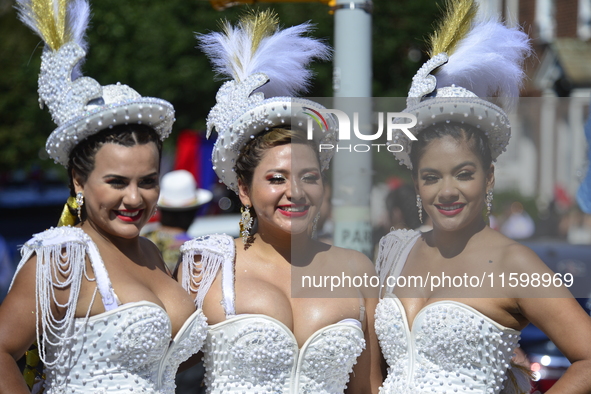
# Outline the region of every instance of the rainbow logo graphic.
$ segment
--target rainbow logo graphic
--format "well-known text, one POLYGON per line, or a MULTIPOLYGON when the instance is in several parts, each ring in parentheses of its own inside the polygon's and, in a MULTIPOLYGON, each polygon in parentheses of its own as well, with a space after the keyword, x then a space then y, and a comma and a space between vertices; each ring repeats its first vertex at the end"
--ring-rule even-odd
POLYGON ((328 129, 328 125, 327 122, 320 112, 311 108, 307 107, 303 107, 304 113, 305 114, 309 116, 317 123, 319 127, 325 131, 329 130, 328 129), (305 111, 310 111, 308 112, 305 111))

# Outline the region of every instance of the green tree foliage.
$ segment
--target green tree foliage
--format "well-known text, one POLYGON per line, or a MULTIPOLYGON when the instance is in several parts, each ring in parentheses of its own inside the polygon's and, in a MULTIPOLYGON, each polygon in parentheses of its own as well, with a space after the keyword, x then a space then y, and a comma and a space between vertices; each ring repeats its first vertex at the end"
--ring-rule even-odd
MULTIPOLYGON (((206 58, 196 47, 195 34, 218 30, 221 17, 234 22, 245 7, 235 7, 222 12, 214 11, 207 1, 100 0, 91 2, 93 14, 88 34, 89 52, 82 73, 94 78, 104 85, 121 82, 129 85, 145 96, 161 97, 173 103, 176 109, 175 131, 186 129, 203 129, 208 111, 215 102, 215 94, 222 82, 216 79, 206 58)), ((56 166, 45 156, 43 148, 47 137, 55 127, 47 111, 38 109, 37 83, 42 47, 41 41, 17 19, 12 0, 0 0, 0 144, 0 172, 41 164, 45 167, 56 166)), ((417 50, 424 53, 423 39, 429 32, 437 12, 435 0, 376 0, 374 5, 373 32, 374 96, 405 96, 412 76, 425 58, 416 59, 417 50), (409 53, 416 55, 413 61, 409 53)), ((289 26, 310 20, 317 25, 314 35, 325 38, 329 44, 333 44, 333 16, 329 15, 327 6, 319 3, 284 3, 278 4, 260 3, 261 8, 272 7, 277 11, 284 26, 289 26)), ((332 96, 332 64, 325 63, 314 65, 316 77, 310 96, 332 96)), ((167 143, 168 150, 174 146, 174 137, 167 143)))
POLYGON ((438 5, 444 1, 426 0, 410 0, 382 1, 376 0, 374 4, 373 31, 373 97, 406 97, 413 76, 421 65, 428 60, 426 39, 433 30, 434 21, 441 15, 438 5))
POLYGON ((39 53, 36 49, 38 41, 16 18, 15 12, 9 7, 2 6, 0 18, 0 85, 0 170, 5 170, 17 168, 22 164, 39 161, 39 152, 51 130, 53 124, 49 115, 39 110, 36 77, 39 71, 40 63, 39 53))

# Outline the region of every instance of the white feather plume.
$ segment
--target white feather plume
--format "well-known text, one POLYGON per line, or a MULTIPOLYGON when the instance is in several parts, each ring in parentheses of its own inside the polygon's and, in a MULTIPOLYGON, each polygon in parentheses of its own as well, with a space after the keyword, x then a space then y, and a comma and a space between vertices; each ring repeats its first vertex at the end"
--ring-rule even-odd
POLYGON ((511 360, 511 364, 506 373, 507 378, 504 384, 504 388, 501 390, 500 394, 529 394, 531 390, 531 383, 532 379, 531 372, 528 368, 518 364, 516 364, 511 360))
MULTIPOLYGON (((76 42, 85 52, 88 46, 85 38, 85 34, 89 23, 90 15, 90 8, 88 0, 16 0, 16 7, 19 19, 42 39, 45 43, 47 48, 57 51, 63 45, 68 42, 76 42), (65 15, 60 14, 60 9, 65 3, 65 15), (63 26, 63 34, 61 34, 60 26, 63 26)), ((83 60, 76 65, 71 76, 73 80, 82 74, 80 70, 83 60)))
MULTIPOLYGON (((48 33, 49 25, 53 24, 57 26, 60 22, 56 19, 59 14, 60 0, 16 0, 16 7, 19 19, 47 43, 48 43, 48 33), (40 10, 49 8, 53 8, 53 15, 39 15, 40 10), (44 5, 44 8, 39 7, 44 5)), ((67 42, 74 41, 84 49, 87 49, 87 44, 85 40, 85 33, 88 26, 90 15, 90 8, 88 0, 61 0, 66 2, 65 35, 67 42)))
POLYGON ((15 7, 18 13, 18 17, 25 25, 42 38, 43 37, 41 33, 38 28, 36 20, 33 13, 32 8, 31 0, 16 0, 16 4, 15 7))
MULTIPOLYGON (((90 7, 87 0, 74 0, 69 2, 67 16, 67 25, 70 31, 72 41, 76 42, 86 53, 88 49, 88 44, 86 40, 86 32, 89 24, 90 16, 90 7)), ((76 64, 72 72, 72 80, 75 80, 82 75, 82 65, 84 64, 85 58, 76 64)))
POLYGON ((86 31, 88 27, 90 18, 90 6, 87 0, 73 0, 68 3, 67 24, 69 27, 72 41, 76 42, 81 48, 87 51, 88 47, 86 40, 86 31))
POLYGON ((249 31, 240 26, 231 26, 227 21, 224 27, 225 33, 215 32, 197 36, 200 42, 200 47, 210 59, 217 74, 238 81, 243 81, 250 75, 257 73, 263 73, 269 78, 269 82, 255 91, 262 91, 266 98, 281 96, 295 96, 306 92, 313 74, 307 67, 314 59, 326 60, 330 59, 331 51, 329 47, 318 39, 305 36, 314 26, 306 23, 282 30, 277 28, 274 34, 263 38, 253 51, 253 39, 249 31))
POLYGON ((516 101, 524 78, 523 62, 532 52, 528 35, 517 28, 508 28, 494 18, 476 20, 467 36, 459 42, 454 52, 450 54, 448 62, 441 67, 437 73, 437 87, 439 88, 455 84, 471 91, 480 97, 499 97, 503 102, 505 110, 509 111, 516 101))

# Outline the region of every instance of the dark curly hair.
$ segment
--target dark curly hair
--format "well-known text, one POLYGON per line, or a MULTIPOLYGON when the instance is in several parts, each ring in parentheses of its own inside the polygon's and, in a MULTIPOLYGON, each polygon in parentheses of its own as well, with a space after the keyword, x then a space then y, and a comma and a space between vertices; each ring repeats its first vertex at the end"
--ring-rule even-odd
POLYGON ((453 122, 448 123, 441 123, 429 126, 417 135, 418 140, 413 142, 410 154, 410 158, 412 165, 412 176, 416 179, 418 175, 418 163, 430 142, 436 139, 442 138, 445 136, 450 136, 458 141, 467 142, 470 147, 480 160, 485 172, 489 168, 492 162, 492 158, 487 136, 480 130, 473 126, 453 122))
POLYGON ((104 144, 111 143, 129 147, 137 145, 144 145, 152 142, 156 144, 160 159, 162 151, 162 142, 154 129, 148 126, 139 124, 130 124, 128 125, 119 125, 112 128, 106 129, 88 137, 77 145, 75 147, 69 155, 68 169, 70 196, 75 197, 74 178, 74 171, 85 183, 94 168, 96 154, 104 144))

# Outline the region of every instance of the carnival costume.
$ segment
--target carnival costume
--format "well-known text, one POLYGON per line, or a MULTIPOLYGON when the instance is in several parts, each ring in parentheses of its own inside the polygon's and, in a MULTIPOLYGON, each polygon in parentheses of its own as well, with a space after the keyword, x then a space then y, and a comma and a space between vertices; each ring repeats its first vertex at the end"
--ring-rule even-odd
MULTIPOLYGON (((162 307, 149 301, 132 302, 121 305, 114 290, 96 244, 82 229, 65 225, 36 235, 24 245, 17 273, 32 256, 36 254, 36 299, 37 339, 46 377, 44 385, 46 394, 79 393, 126 393, 175 394, 174 380, 179 364, 199 350, 205 336, 206 320, 201 310, 195 311, 173 338, 170 318, 162 307), (85 317, 74 316, 82 280, 96 281, 96 289, 85 317), (59 307, 65 308, 65 316, 59 320, 52 314, 52 306, 56 301, 56 290, 69 288, 69 300, 59 307), (98 293, 106 311, 90 317, 89 313, 98 293)), ((112 126, 133 123, 150 125, 162 139, 167 137, 174 121, 174 110, 171 104, 161 99, 143 97, 125 84, 102 86, 94 79, 80 76, 80 62, 85 56, 84 34, 88 23, 90 10, 87 0, 56 1, 48 0, 17 0, 20 19, 42 38, 46 45, 43 53, 39 85, 40 105, 47 105, 58 128, 48 138, 46 148, 51 158, 66 167, 71 150, 82 140, 112 126)), ((67 207, 59 224, 74 224, 67 207)), ((76 203, 70 198, 69 205, 75 207, 76 203)))
POLYGON ((261 314, 236 314, 234 280, 235 244, 232 236, 217 234, 197 238, 186 243, 181 249, 183 256, 183 272, 200 272, 199 276, 185 275, 182 286, 197 293, 196 302, 199 308, 217 274, 221 269, 223 302, 226 320, 210 326, 203 350, 206 370, 205 381, 208 393, 262 393, 293 394, 304 393, 327 394, 343 393, 353 366, 364 347, 364 336, 359 320, 347 319, 323 328, 311 335, 300 350, 295 337, 288 327, 274 318, 261 314), (195 263, 195 255, 201 255, 201 263, 195 263))
MULTIPOLYGON (((455 301, 445 300, 429 304, 419 311, 410 328, 402 302, 395 296, 393 287, 385 287, 376 310, 375 328, 383 354, 388 364, 388 374, 379 392, 386 394, 413 393, 529 393, 530 386, 528 376, 511 363, 511 358, 520 338, 520 332, 501 325, 468 305, 455 301)), ((455 0, 448 2, 450 10, 432 40, 431 59, 422 66, 413 79, 404 112, 417 116, 417 125, 409 130, 416 135, 430 125, 453 122, 473 126, 486 134, 493 161, 505 150, 510 137, 510 125, 506 112, 519 94, 523 74, 522 65, 525 58, 531 51, 527 35, 517 29, 509 29, 493 18, 479 18, 474 0, 455 0), (490 101, 493 96, 501 97, 505 110, 490 101)), ((401 273, 411 249, 421 234, 417 231, 395 230, 381 239, 375 268, 384 284, 387 277, 397 277, 401 273)), ((398 133, 393 137, 393 143, 401 144, 405 150, 395 153, 400 163, 412 168, 409 155, 413 142, 405 135, 398 133)))
MULTIPOLYGON (((440 393, 529 393, 529 381, 520 373, 507 372, 511 367, 511 358, 520 338, 520 332, 503 326, 468 305, 455 301, 445 300, 432 303, 423 308, 416 316, 410 328, 404 307, 389 287, 376 308, 375 328, 383 355, 388 365, 388 374, 379 393, 403 393, 407 394, 440 393), (514 386, 522 385, 521 391, 514 386)), ((411 249, 420 236, 420 232, 412 230, 396 230, 381 238, 376 266, 378 274, 396 277, 401 273, 411 249)))
MULTIPOLYGON (((333 394, 343 393, 356 360, 365 346, 364 335, 359 320, 347 319, 320 329, 311 336, 300 349, 293 333, 280 321, 263 314, 236 314, 234 281, 235 271, 235 241, 228 235, 211 235, 191 240, 181 247, 182 255, 183 288, 196 295, 195 301, 198 308, 202 306, 206 295, 217 274, 221 269, 223 302, 226 320, 211 326, 204 345, 205 381, 208 393, 298 393, 333 394), (199 263, 194 260, 197 255, 201 256, 199 263)), ((313 101, 291 97, 305 87, 311 75, 306 66, 313 57, 327 58, 327 46, 310 38, 300 37, 311 27, 307 24, 279 30, 275 16, 269 12, 245 16, 237 28, 225 23, 225 34, 213 33, 201 37, 202 47, 213 61, 217 71, 233 78, 221 87, 217 95, 217 101, 208 118, 208 133, 215 127, 218 134, 212 157, 214 168, 220 179, 231 189, 238 193, 238 184, 234 166, 241 150, 250 139, 271 128, 287 126, 305 128, 312 114, 323 107, 313 101)), ((336 119, 327 115, 323 121, 313 122, 315 143, 336 143, 336 119)), ((320 155, 321 170, 327 169, 332 154, 323 151, 320 155)))
POLYGON ((37 335, 46 376, 45 393, 128 393, 175 394, 174 380, 179 365, 200 349, 205 335, 206 319, 199 309, 185 323, 172 341, 170 320, 165 310, 158 305, 147 301, 132 302, 120 305, 97 247, 87 234, 79 228, 66 226, 51 229, 36 235, 23 246, 22 258, 16 273, 35 253, 37 257, 37 313, 41 328, 37 335), (106 311, 97 315, 75 318, 75 313, 79 289, 83 278, 92 276, 85 265, 88 257, 97 285, 93 298, 93 302, 98 292, 106 311), (63 307, 68 309, 63 320, 54 319, 51 308, 56 290, 67 286, 71 287, 69 301, 63 307), (64 276, 64 280, 55 279, 56 271, 64 276))

